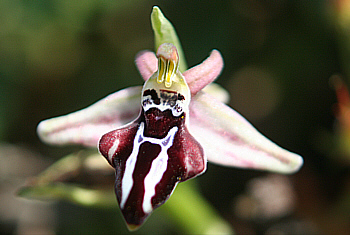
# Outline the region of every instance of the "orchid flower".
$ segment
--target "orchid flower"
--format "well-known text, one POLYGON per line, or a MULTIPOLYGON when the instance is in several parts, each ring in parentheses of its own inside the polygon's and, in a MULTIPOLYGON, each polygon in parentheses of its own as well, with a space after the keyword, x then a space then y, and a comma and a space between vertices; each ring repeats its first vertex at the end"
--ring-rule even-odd
POLYGON ((179 67, 181 59, 177 47, 170 42, 159 45, 156 55, 150 51, 142 51, 136 57, 136 65, 145 82, 143 86, 131 87, 117 92, 80 111, 43 121, 38 125, 38 134, 44 142, 57 145, 72 144, 79 144, 89 147, 98 147, 100 152, 116 171, 115 191, 119 205, 130 230, 139 227, 152 212, 169 198, 177 184, 202 174, 207 169, 207 161, 226 166, 265 170, 282 173, 293 173, 301 167, 303 161, 300 156, 283 149, 266 138, 238 113, 210 94, 202 90, 220 75, 224 62, 219 51, 213 50, 208 58, 200 64, 181 73, 179 67))

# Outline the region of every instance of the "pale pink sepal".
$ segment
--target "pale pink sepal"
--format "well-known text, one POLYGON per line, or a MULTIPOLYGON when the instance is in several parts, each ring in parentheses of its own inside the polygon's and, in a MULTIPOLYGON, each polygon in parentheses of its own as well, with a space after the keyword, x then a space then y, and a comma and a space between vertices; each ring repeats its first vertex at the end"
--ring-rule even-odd
POLYGON ((208 58, 202 62, 202 63, 187 70, 182 74, 185 78, 187 83, 190 88, 192 96, 196 94, 206 86, 214 81, 220 74, 223 68, 224 64, 223 58, 222 57, 219 51, 215 50, 213 50, 208 58))
POLYGON ((96 147, 99 140, 102 135, 127 123, 133 120, 138 116, 140 109, 141 92, 142 86, 137 86, 124 89, 110 95, 90 106, 79 111, 66 115, 42 121, 38 126, 37 130, 38 134, 42 141, 51 144, 59 145, 72 144, 78 144, 90 147, 96 147))
POLYGON ((222 103, 217 101, 211 96, 203 92, 199 92, 192 100, 190 106, 190 122, 189 127, 192 134, 200 143, 204 149, 209 162, 216 163, 221 165, 246 168, 265 170, 282 173, 292 173, 298 170, 303 165, 303 159, 298 155, 290 152, 276 145, 256 130, 253 126, 234 110, 222 103))

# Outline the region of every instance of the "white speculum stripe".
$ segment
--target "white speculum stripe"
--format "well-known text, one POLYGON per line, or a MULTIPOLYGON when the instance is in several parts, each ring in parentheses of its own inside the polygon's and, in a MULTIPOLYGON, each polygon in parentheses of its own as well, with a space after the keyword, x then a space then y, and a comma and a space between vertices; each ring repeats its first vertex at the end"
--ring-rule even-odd
POLYGON ((117 150, 120 140, 119 142, 119 139, 116 139, 113 144, 111 148, 109 149, 108 154, 109 162, 112 163, 113 161, 114 154, 118 151, 117 150))
POLYGON ((133 143, 133 150, 131 154, 126 162, 125 171, 122 180, 122 191, 120 207, 123 209, 128 198, 131 190, 133 186, 133 174, 134 172, 140 145, 145 142, 150 142, 150 143, 159 145, 161 147, 161 151, 157 157, 153 161, 150 170, 146 176, 144 180, 144 187, 145 189, 142 207, 145 213, 149 213, 153 210, 151 198, 155 195, 155 189, 157 185, 161 180, 167 168, 168 159, 167 150, 172 146, 178 127, 173 127, 169 132, 165 138, 159 139, 144 136, 144 124, 145 123, 141 122, 133 143))
POLYGON ((157 184, 161 181, 162 177, 165 172, 167 168, 168 159, 167 150, 172 146, 174 138, 178 129, 175 125, 169 132, 165 138, 161 139, 148 138, 151 143, 157 144, 161 146, 161 151, 156 159, 153 160, 150 171, 145 178, 144 182, 145 190, 143 204, 143 211, 146 213, 150 213, 153 209, 151 200, 155 193, 155 189, 157 184))

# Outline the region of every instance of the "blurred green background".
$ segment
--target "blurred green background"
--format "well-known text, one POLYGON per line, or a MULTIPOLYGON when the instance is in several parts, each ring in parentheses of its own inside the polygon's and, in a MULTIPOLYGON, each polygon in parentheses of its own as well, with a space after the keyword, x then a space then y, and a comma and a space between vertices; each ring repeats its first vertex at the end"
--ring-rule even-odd
MULTIPOLYGON (((37 174, 64 155, 80 149, 80 147, 55 147, 42 144, 36 134, 36 126, 41 120, 75 111, 87 106, 113 92, 132 85, 139 85, 143 82, 134 65, 134 58, 137 52, 146 49, 153 50, 153 34, 150 21, 151 6, 158 5, 176 29, 190 67, 199 63, 207 57, 212 49, 218 49, 224 57, 226 67, 217 82, 231 93, 230 105, 244 116, 266 136, 283 147, 304 156, 305 163, 300 172, 290 176, 281 176, 255 171, 220 167, 210 164, 206 173, 196 179, 200 191, 232 226, 238 234, 271 234, 276 231, 288 233, 350 234, 350 153, 345 151, 340 133, 342 128, 335 116, 336 94, 329 79, 339 74, 347 84, 350 78, 350 4, 347 0, 330 1, 280 0, 241 0, 195 1, 172 0, 166 1, 136 0, 1 0, 0 5, 0 226, 0 234, 110 234, 127 232, 116 203, 110 210, 77 206, 67 202, 33 201, 14 197, 16 190, 25 183, 26 178, 37 174), (260 205, 269 200, 275 202, 284 197, 290 203, 287 211, 273 216, 274 204, 267 209, 260 205), (258 182, 269 182, 273 185, 268 198, 261 199, 256 192, 258 182), (287 195, 273 194, 280 184, 290 190, 287 195)), ((175 222, 157 210, 138 233, 180 233, 175 222)))

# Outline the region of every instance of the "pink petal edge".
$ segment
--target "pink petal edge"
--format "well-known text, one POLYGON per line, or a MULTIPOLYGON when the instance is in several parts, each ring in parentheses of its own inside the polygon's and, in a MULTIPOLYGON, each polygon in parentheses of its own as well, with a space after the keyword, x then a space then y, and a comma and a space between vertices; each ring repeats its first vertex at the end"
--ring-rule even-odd
MULTIPOLYGON (((219 51, 213 50, 208 58, 200 64, 196 66, 191 68, 183 73, 187 83, 191 91, 192 97, 196 94, 206 86, 214 81, 220 74, 223 68, 224 64, 223 59, 219 51)), ((151 75, 157 71, 158 67, 156 55, 150 51, 140 51, 136 56, 135 62, 138 69, 142 77, 145 81, 149 79, 151 75)))
POLYGON ((146 81, 150 78, 152 74, 156 72, 158 68, 158 60, 155 54, 155 53, 145 50, 140 52, 136 55, 136 57, 135 62, 138 70, 144 80, 146 81))
POLYGON ((223 58, 218 50, 213 50, 208 58, 205 60, 200 64, 196 66, 191 68, 183 73, 183 75, 185 78, 190 88, 192 96, 196 94, 206 86, 214 81, 220 74, 223 68, 224 64, 223 58))

